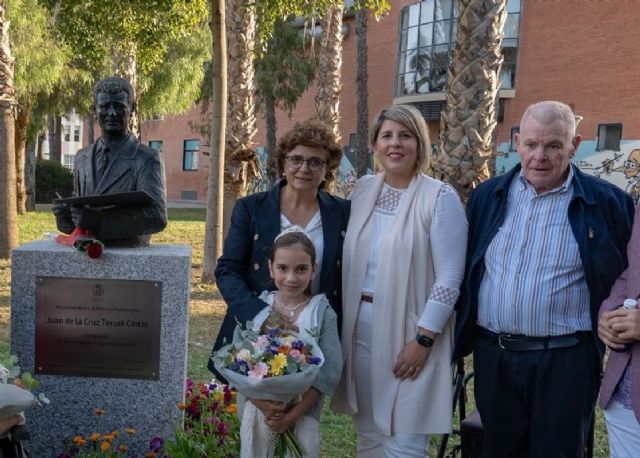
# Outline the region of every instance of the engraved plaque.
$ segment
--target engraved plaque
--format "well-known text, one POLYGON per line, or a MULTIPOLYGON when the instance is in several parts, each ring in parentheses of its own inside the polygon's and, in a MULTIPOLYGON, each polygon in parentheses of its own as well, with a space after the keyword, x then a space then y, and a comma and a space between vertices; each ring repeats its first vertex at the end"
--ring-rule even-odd
POLYGON ((142 379, 158 380, 159 369, 162 283, 151 281, 45 277, 39 276, 36 280, 35 374, 142 379))

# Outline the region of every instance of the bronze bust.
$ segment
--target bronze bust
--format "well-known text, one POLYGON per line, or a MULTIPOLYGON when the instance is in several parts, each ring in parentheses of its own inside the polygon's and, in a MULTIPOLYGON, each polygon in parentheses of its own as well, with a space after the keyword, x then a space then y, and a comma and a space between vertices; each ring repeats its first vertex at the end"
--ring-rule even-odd
POLYGON ((144 203, 102 206, 56 203, 53 208, 58 229, 68 235, 77 227, 90 232, 107 246, 148 246, 151 234, 162 231, 167 225, 166 194, 163 162, 158 152, 140 143, 129 130, 129 118, 136 108, 133 89, 129 82, 123 78, 109 77, 99 81, 94 90, 93 108, 101 130, 101 136, 96 142, 78 151, 74 163, 74 188, 73 197, 102 196, 143 191, 151 198, 144 203))

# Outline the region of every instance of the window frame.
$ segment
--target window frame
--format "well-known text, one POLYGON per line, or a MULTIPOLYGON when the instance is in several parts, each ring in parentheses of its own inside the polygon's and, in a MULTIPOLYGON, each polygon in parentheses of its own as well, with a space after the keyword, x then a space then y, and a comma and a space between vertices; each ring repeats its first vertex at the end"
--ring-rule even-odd
POLYGON ((195 172, 199 170, 199 165, 200 159, 199 155, 200 141, 199 139, 185 139, 183 142, 183 156, 182 167, 183 171, 188 172, 195 172), (188 142, 197 142, 197 149, 187 149, 188 142), (191 167, 187 169, 187 157, 189 153, 191 156, 191 167), (195 167, 193 166, 195 161, 195 167))
POLYGON ((596 138, 597 138, 595 151, 620 151, 620 147, 622 139, 623 129, 623 122, 615 122, 613 123, 599 123, 597 127, 596 138), (617 147, 609 148, 607 142, 606 128, 619 128, 619 136, 616 141, 617 147), (604 134, 602 137, 600 134, 602 129, 604 129, 604 134))

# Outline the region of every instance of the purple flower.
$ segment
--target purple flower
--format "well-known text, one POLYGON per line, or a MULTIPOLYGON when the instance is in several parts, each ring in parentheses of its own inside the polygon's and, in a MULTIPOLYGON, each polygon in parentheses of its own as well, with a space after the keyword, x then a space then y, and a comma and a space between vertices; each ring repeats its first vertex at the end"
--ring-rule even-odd
POLYGON ((300 351, 303 349, 304 345, 304 344, 301 340, 297 340, 292 343, 292 348, 297 350, 300 351))
POLYGON ((70 455, 66 453, 62 453, 60 454, 55 458, 71 458, 71 455, 70 455))
POLYGON ((310 357, 308 361, 310 365, 311 364, 314 365, 319 365, 322 361, 323 360, 319 357, 310 357))
POLYGON ((154 452, 154 453, 158 453, 162 447, 163 443, 164 442, 162 438, 158 437, 155 437, 150 441, 149 446, 150 450, 154 452))

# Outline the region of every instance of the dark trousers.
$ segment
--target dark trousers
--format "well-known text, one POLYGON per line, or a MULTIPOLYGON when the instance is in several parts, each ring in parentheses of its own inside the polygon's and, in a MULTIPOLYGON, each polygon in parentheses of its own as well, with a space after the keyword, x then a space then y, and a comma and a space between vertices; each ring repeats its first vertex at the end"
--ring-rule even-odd
POLYGON ((474 393, 484 430, 483 457, 488 458, 563 458, 583 457, 600 382, 600 364, 595 344, 591 339, 569 348, 534 351, 510 351, 502 349, 492 340, 479 336, 474 353, 474 393))

